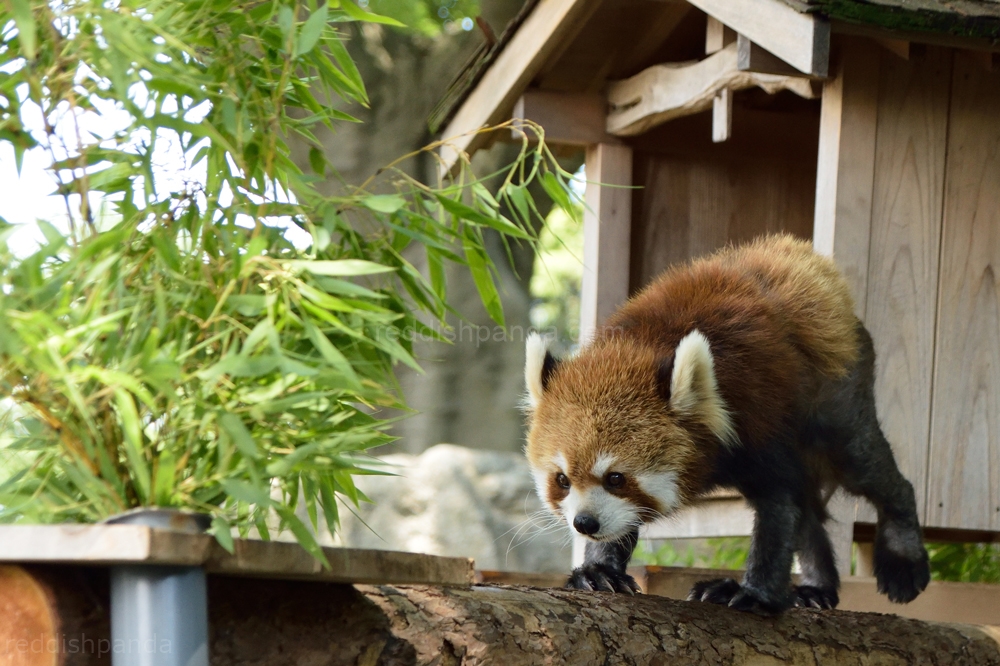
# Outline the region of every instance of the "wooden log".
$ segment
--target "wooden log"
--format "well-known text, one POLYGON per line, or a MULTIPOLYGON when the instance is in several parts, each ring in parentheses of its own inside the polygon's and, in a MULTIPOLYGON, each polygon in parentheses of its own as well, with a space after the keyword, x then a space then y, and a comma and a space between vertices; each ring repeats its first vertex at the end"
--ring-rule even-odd
POLYGON ((107 570, 90 567, 24 567, 13 565, 0 565, 0 666, 105 666, 111 663, 113 646, 110 640, 109 585, 107 570))
MULTIPOLYGON (((778 618, 763 618, 708 604, 681 601, 653 595, 632 596, 576 591, 488 585, 464 586, 354 586, 336 583, 209 577, 210 655, 213 666, 281 664, 365 665, 384 664, 672 664, 784 664, 790 666, 824 664, 960 664, 1000 666, 1000 632, 996 628, 936 624, 890 616, 833 611, 793 610, 778 618)), ((54 654, 38 650, 0 645, 0 664, 104 664, 128 647, 109 644, 106 578, 101 586, 101 570, 78 567, 40 567, 26 571, 30 599, 43 599, 49 630, 60 647, 64 640, 89 638, 54 654)), ((11 618, 0 614, 0 627, 11 626, 11 618)))
MULTIPOLYGON (((894 604, 877 591, 876 579, 870 577, 853 576, 842 579, 838 610, 868 613, 882 613, 929 622, 943 622, 1000 627, 1000 605, 996 603, 1000 588, 996 584, 934 581, 913 601, 907 604, 894 604)), ((684 601, 695 583, 713 578, 728 577, 740 580, 744 572, 737 570, 711 569, 646 565, 630 567, 628 571, 646 594, 684 601)), ((534 573, 477 571, 476 582, 506 585, 526 585, 534 587, 563 588, 568 577, 567 573, 534 573)))
POLYGON ((563 590, 497 586, 450 587, 328 586, 323 595, 303 593, 295 582, 255 590, 219 579, 212 587, 213 603, 212 665, 304 663, 341 664, 672 664, 784 664, 789 666, 823 664, 1000 664, 1000 644, 986 631, 969 626, 940 625, 881 615, 793 610, 779 618, 763 618, 708 604, 680 601, 649 595, 631 596, 563 590))

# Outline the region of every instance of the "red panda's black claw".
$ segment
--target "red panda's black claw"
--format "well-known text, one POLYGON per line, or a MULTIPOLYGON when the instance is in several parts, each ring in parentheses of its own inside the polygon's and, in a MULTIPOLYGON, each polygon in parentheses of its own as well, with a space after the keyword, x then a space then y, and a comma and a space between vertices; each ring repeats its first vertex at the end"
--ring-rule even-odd
POLYGON ((603 564, 597 563, 593 564, 587 564, 574 570, 565 586, 568 589, 634 594, 639 591, 638 585, 630 575, 603 564))
POLYGON ((690 601, 698 601, 718 604, 723 605, 728 605, 730 601, 741 589, 739 584, 734 579, 728 578, 721 578, 696 582, 686 599, 690 601))
POLYGON ((828 589, 805 585, 795 587, 795 607, 825 610, 836 608, 839 602, 839 596, 836 589, 828 589))

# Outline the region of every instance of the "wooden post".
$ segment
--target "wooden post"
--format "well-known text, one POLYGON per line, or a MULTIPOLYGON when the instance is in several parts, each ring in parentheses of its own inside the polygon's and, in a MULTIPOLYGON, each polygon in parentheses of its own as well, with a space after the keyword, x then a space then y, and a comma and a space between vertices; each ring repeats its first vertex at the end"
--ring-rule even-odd
POLYGON ((630 252, 632 185, 632 150, 629 146, 601 143, 588 147, 586 158, 586 185, 584 221, 584 264, 581 299, 580 343, 584 344, 592 338, 597 328, 629 296, 629 259, 630 252))
POLYGON ((728 89, 724 89, 715 95, 713 102, 713 142, 718 143, 724 142, 730 138, 732 131, 733 97, 732 91, 728 89))
MULTIPOLYGON (((817 252, 834 258, 850 284, 858 317, 864 321, 866 316, 867 282, 871 232, 879 78, 879 55, 877 47, 866 41, 851 39, 844 40, 834 78, 824 85, 822 100, 813 241, 817 252)), ((839 490, 827 506, 833 520, 827 524, 841 576, 850 575, 852 542, 857 503, 839 490)))

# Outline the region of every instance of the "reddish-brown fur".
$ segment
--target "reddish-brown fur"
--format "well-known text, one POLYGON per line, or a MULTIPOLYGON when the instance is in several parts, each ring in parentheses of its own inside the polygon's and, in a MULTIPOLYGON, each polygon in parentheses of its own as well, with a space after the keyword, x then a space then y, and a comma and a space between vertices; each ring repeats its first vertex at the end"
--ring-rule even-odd
MULTIPOLYGON (((535 470, 548 470, 552 456, 562 451, 570 467, 566 472, 575 484, 598 483, 587 474, 600 453, 615 454, 630 475, 645 471, 676 470, 683 502, 702 491, 710 460, 722 444, 699 419, 675 415, 667 406, 656 374, 663 361, 670 358, 682 338, 696 328, 709 340, 718 386, 742 446, 754 448, 796 428, 820 380, 843 376, 858 356, 858 344, 853 306, 847 285, 831 261, 815 254, 808 243, 786 236, 770 236, 739 248, 726 248, 710 256, 670 270, 617 311, 578 356, 559 364, 532 416, 527 454, 535 470)), ((554 506, 561 499, 550 492, 549 500, 554 506)))

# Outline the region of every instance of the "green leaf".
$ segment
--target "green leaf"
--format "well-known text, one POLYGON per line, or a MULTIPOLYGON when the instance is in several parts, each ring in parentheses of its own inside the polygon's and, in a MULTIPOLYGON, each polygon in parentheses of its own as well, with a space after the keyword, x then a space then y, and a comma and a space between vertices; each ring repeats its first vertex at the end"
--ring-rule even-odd
POLYGON ((212 521, 211 532, 222 547, 231 554, 235 552, 235 547, 231 532, 231 525, 226 519, 220 516, 215 516, 212 521))
POLYGON ((547 171, 542 175, 541 180, 543 188, 552 200, 569 215, 574 220, 579 221, 580 215, 580 211, 578 206, 574 206, 571 200, 567 189, 551 171, 547 171))
POLYGON ((269 507, 274 504, 267 490, 258 486, 242 480, 236 479, 223 479, 220 483, 226 493, 235 500, 263 507, 269 507))
POLYGON ((341 0, 340 6, 348 16, 355 20, 376 23, 380 23, 397 27, 404 27, 406 26, 395 19, 365 11, 359 7, 351 0, 341 0))
POLYGON ((362 389, 361 388, 358 378, 353 368, 344 356, 317 327, 310 323, 306 322, 306 330, 309 336, 316 348, 324 359, 339 372, 344 375, 348 382, 358 390, 362 389))
POLYGON ((37 26, 32 13, 30 0, 10 0, 14 19, 19 35, 21 50, 25 58, 30 61, 34 61, 37 53, 37 26))
MULTIPOLYGON (((323 4, 312 13, 300 30, 295 49, 295 57, 307 53, 313 49, 317 43, 328 20, 328 4, 323 4)), ((321 174, 321 169, 316 171, 321 174)))
POLYGON ((280 5, 278 12, 278 26, 286 41, 294 28, 295 20, 294 14, 291 8, 286 5, 280 5))
POLYGON ((490 227, 510 236, 529 240, 533 237, 502 216, 491 217, 446 196, 441 194, 435 194, 437 199, 445 210, 459 218, 474 223, 490 227))
POLYGON ((395 271, 395 268, 382 265, 371 261, 355 259, 346 259, 342 260, 318 260, 314 261, 304 260, 295 260, 284 263, 286 267, 295 272, 307 272, 315 275, 326 276, 357 276, 384 273, 395 271))
POLYGON ((256 444, 249 430, 238 415, 228 412, 223 412, 218 415, 218 420, 219 424, 232 440, 240 452, 247 457, 251 459, 257 459, 260 455, 256 444))
POLYGON ((170 506, 173 493, 176 467, 177 462, 172 452, 166 451, 158 457, 152 492, 153 498, 153 503, 158 506, 170 506))
POLYGON ((314 536, 305 524, 296 516, 294 512, 287 507, 283 506, 277 506, 276 509, 281 518, 289 527, 297 539, 300 545, 322 563, 325 568, 329 569, 330 565, 322 549, 316 541, 314 536))
MULTIPOLYGON (((403 208, 406 204, 406 200, 401 196, 393 194, 394 195, 372 195, 362 198, 359 203, 373 211, 386 214, 391 214, 396 212, 403 208)), ((351 0, 344 0, 349 4, 351 0)))
POLYGON ((463 242, 463 247, 470 271, 484 307, 492 319, 501 326, 505 326, 502 303, 490 270, 490 261, 480 248, 478 244, 466 238, 463 242))
POLYGON ((115 402, 122 425, 125 438, 125 445, 126 454, 135 476, 140 501, 145 504, 150 497, 150 471, 145 456, 143 444, 142 428, 135 404, 130 393, 123 389, 114 390, 115 402))

